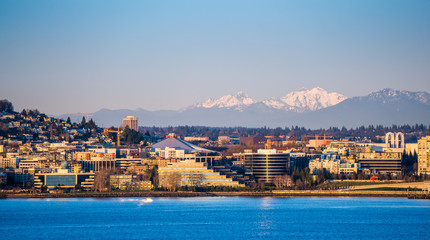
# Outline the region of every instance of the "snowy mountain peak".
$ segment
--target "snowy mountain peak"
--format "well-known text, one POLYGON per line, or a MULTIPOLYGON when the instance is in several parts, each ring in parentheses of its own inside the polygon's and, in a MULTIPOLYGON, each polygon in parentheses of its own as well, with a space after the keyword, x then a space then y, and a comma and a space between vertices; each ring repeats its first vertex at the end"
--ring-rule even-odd
MULTIPOLYGON (((346 99, 344 95, 335 92, 329 93, 325 90, 319 87, 316 87, 309 90, 304 88, 287 94, 286 96, 279 98, 272 98, 262 101, 261 103, 269 107, 281 110, 298 112, 313 111, 335 105, 346 99)), ((188 108, 224 108, 242 111, 247 107, 253 104, 260 103, 255 101, 246 94, 241 91, 233 95, 226 95, 216 99, 211 98, 199 103, 193 105, 188 108)))
POLYGON ((388 103, 401 100, 406 101, 417 101, 427 105, 430 105, 430 94, 426 92, 411 92, 403 90, 397 90, 389 88, 384 89, 379 91, 373 92, 367 96, 360 98, 368 98, 372 100, 377 101, 384 103, 388 103))
POLYGON ((255 101, 242 91, 239 91, 239 92, 233 95, 226 95, 221 97, 217 99, 214 99, 210 98, 200 103, 195 104, 190 107, 192 108, 226 108, 238 110, 243 110, 245 107, 250 105, 256 103, 255 101))
POLYGON ((309 90, 304 88, 300 89, 300 90, 289 93, 285 96, 278 99, 274 98, 267 100, 263 101, 264 104, 271 107, 279 109, 290 110, 298 112, 313 111, 335 105, 348 98, 343 95, 335 92, 330 93, 320 87, 316 87, 309 90))

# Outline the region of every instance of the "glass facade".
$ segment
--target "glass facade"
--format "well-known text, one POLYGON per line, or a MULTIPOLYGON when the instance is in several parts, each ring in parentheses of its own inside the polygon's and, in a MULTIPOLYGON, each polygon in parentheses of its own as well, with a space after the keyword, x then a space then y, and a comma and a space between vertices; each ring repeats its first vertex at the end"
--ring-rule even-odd
POLYGON ((263 180, 266 182, 272 182, 272 180, 275 176, 279 175, 290 174, 290 159, 289 154, 282 153, 278 154, 260 154, 245 154, 245 168, 247 172, 252 174, 255 178, 259 180, 263 180))
POLYGON ((76 175, 47 175, 45 176, 46 180, 46 184, 49 188, 59 186, 57 185, 66 186, 75 186, 76 184, 76 175))

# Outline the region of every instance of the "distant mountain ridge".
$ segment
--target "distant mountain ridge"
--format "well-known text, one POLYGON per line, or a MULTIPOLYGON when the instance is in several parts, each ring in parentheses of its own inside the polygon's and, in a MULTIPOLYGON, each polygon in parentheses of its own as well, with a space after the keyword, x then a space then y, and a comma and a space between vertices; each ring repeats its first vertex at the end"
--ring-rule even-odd
POLYGON ((398 101, 416 101, 428 105, 430 104, 430 94, 426 92, 412 92, 401 90, 396 90, 389 88, 387 88, 382 90, 374 92, 368 95, 363 97, 359 97, 360 99, 364 99, 381 102, 382 103, 394 103, 398 101))
POLYGON ((285 96, 280 98, 272 98, 268 100, 263 101, 266 105, 277 109, 281 109, 298 112, 313 111, 335 105, 341 102, 347 98, 347 97, 339 93, 334 92, 330 93, 319 87, 317 87, 310 90, 306 89, 303 89, 289 93, 285 96))
POLYGON ((217 99, 214 99, 210 98, 200 103, 196 103, 187 108, 188 109, 199 108, 224 108, 233 109, 241 111, 248 106, 257 102, 251 98, 247 95, 241 91, 233 95, 226 95, 221 97, 217 99))
POLYGON ((430 94, 426 92, 412 92, 401 90, 396 90, 387 88, 382 90, 370 93, 369 95, 350 98, 336 105, 317 111, 306 113, 300 116, 296 116, 292 121, 299 121, 304 125, 317 127, 314 120, 317 120, 318 124, 324 127, 333 126, 338 126, 355 127, 363 125, 390 125, 395 124, 399 125, 406 124, 430 124, 430 94))
MULTIPOLYGON (((412 92, 401 90, 385 89, 363 96, 348 98, 338 93, 329 93, 319 87, 309 90, 304 89, 290 93, 283 97, 276 99, 256 101, 242 92, 234 95, 229 95, 216 99, 208 99, 200 103, 194 104, 187 108, 177 111, 148 111, 143 109, 131 110, 125 109, 115 110, 103 109, 93 113, 93 118, 97 124, 106 127, 121 125, 123 118, 129 115, 133 115, 139 118, 139 126, 168 126, 187 125, 225 127, 243 126, 248 127, 283 127, 295 125, 309 128, 338 127, 356 127, 364 125, 421 124, 430 124, 430 94, 426 92, 412 92)), ((73 121, 80 121, 82 117, 77 117, 72 114, 65 114, 58 117, 66 119, 69 115, 73 121)))
POLYGON ((216 99, 210 98, 200 103, 194 104, 185 109, 204 108, 221 108, 234 109, 240 111, 244 111, 244 109, 254 104, 263 104, 269 107, 286 111, 300 112, 313 111, 335 105, 348 98, 337 92, 329 93, 325 90, 319 87, 317 87, 310 90, 306 89, 302 89, 298 91, 291 92, 284 96, 279 98, 271 98, 260 102, 256 101, 241 91, 233 95, 226 95, 216 99))

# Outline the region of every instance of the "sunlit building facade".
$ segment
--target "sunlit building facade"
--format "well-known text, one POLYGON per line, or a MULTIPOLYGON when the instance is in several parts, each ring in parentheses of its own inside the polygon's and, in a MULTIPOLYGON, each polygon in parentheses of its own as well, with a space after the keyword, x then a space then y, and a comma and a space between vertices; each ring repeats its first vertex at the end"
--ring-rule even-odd
POLYGON ((418 175, 430 174, 430 136, 426 136, 418 140, 418 175))
POLYGON ((247 174, 251 174, 255 179, 268 183, 272 182, 273 178, 279 175, 290 174, 290 153, 277 153, 276 149, 259 149, 257 153, 245 153, 245 169, 247 174))
POLYGON ((138 131, 138 118, 133 116, 128 116, 125 118, 123 118, 123 128, 125 129, 127 127, 133 130, 138 131))

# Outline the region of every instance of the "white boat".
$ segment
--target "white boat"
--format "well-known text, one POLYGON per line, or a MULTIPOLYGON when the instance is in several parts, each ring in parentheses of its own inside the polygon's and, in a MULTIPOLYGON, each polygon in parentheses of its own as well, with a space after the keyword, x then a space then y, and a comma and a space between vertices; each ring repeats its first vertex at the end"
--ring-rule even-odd
POLYGON ((154 201, 150 198, 146 198, 142 200, 142 202, 147 203, 153 202, 154 201))

